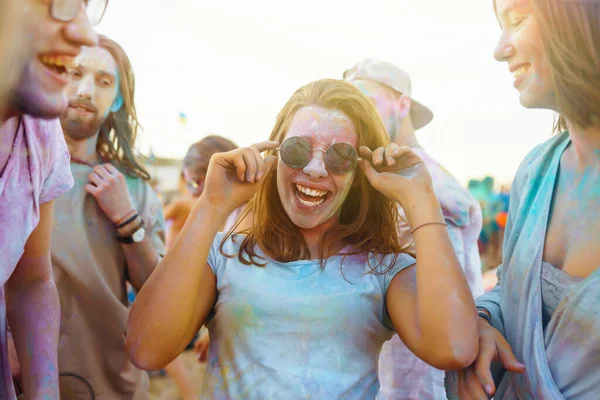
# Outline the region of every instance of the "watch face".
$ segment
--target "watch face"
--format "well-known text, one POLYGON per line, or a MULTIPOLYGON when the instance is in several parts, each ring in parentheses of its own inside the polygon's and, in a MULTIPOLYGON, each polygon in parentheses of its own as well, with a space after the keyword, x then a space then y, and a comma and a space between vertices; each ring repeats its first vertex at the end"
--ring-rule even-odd
POLYGON ((145 235, 145 229, 143 228, 139 228, 132 236, 132 238, 135 243, 139 243, 144 239, 145 235))

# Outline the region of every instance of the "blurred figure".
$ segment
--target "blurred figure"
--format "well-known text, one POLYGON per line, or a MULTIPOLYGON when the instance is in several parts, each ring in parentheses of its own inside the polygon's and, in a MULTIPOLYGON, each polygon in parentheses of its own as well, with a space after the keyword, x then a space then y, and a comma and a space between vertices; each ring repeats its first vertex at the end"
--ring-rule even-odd
POLYGON ((148 399, 148 382, 147 373, 134 367, 125 353, 123 339, 129 313, 126 282, 139 291, 164 253, 164 221, 160 203, 149 184, 149 175, 136 158, 133 146, 138 132, 138 123, 134 101, 135 79, 131 63, 123 49, 111 39, 100 36, 99 46, 85 48, 68 69, 71 80, 67 88, 69 107, 60 119, 71 156, 71 168, 75 183, 74 189, 56 201, 52 246, 52 264, 60 298, 62 315, 58 353, 61 397, 70 400, 106 399, 148 399))
MULTIPOLYGON (((7 104, 4 116, 0 118, 0 248, 2 252, 0 265, 0 399, 15 399, 15 386, 18 392, 22 389, 28 399, 55 399, 59 398, 57 356, 60 315, 60 305, 52 273, 50 254, 50 242, 54 199, 68 191, 74 184, 68 165, 69 156, 57 117, 67 108, 67 99, 64 93, 68 78, 65 67, 80 53, 82 46, 94 46, 98 40, 91 24, 100 21, 107 1, 58 0, 22 0, 17 3, 24 15, 12 23, 18 24, 18 34, 12 38, 0 38, 6 50, 6 40, 14 40, 14 46, 24 46, 25 55, 31 54, 20 71, 17 85, 10 88, 2 75, 2 100, 7 104), (7 318, 10 325, 15 346, 8 347, 7 318), (7 356, 10 349, 11 367, 7 356), (12 373, 15 379, 15 385, 10 378, 12 373)), ((2 59, 20 64, 17 56, 13 61, 10 55, 2 54, 2 59)), ((11 0, 2 2, 3 10, 14 5, 11 0)), ((15 14, 10 12, 0 18, 12 18, 15 14)), ((1 29, 10 29, 4 22, 1 29)), ((3 70, 8 75, 17 73, 3 70)))
MULTIPOLYGON (((209 161, 212 155, 217 153, 230 151, 238 147, 231 141, 223 137, 215 135, 211 135, 192 145, 184 158, 180 184, 180 188, 182 197, 171 202, 165 209, 165 219, 168 225, 166 238, 167 248, 171 245, 183 227, 193 206, 204 190, 204 183, 209 161)), ((224 229, 232 226, 239 212, 233 214, 229 219, 224 229)))
MULTIPOLYGON (((477 240, 482 224, 481 211, 477 202, 456 180, 456 179, 425 151, 418 143, 415 132, 429 123, 433 118, 432 112, 425 106, 411 98, 411 82, 408 74, 392 64, 382 61, 367 59, 355 65, 344 73, 344 78, 368 96, 375 105, 383 122, 391 141, 400 146, 409 146, 425 163, 433 179, 433 186, 441 206, 452 244, 462 266, 473 296, 477 297, 483 293, 481 265, 477 244, 477 240)), ((409 350, 396 334, 390 341, 384 343, 379 361, 379 376, 381 387, 378 398, 383 399, 405 399, 436 400, 444 398, 443 372, 434 368, 418 358, 409 350)), ((404 239, 412 243, 410 250, 413 254, 415 250, 408 224, 402 221, 399 227, 404 239)))

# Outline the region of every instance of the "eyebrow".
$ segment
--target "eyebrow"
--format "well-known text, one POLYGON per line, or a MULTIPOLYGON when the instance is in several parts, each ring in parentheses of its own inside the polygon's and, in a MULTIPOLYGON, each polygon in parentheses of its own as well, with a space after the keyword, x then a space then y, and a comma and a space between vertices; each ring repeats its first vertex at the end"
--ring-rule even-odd
POLYGON ((529 6, 525 1, 521 0, 517 2, 515 3, 517 4, 513 4, 508 7, 504 9, 500 16, 500 18, 505 18, 513 11, 517 9, 526 8, 530 7, 529 6))
POLYGON ((106 71, 100 70, 98 72, 97 70, 95 74, 97 75, 109 77, 114 80, 118 79, 117 78, 115 74, 106 71))

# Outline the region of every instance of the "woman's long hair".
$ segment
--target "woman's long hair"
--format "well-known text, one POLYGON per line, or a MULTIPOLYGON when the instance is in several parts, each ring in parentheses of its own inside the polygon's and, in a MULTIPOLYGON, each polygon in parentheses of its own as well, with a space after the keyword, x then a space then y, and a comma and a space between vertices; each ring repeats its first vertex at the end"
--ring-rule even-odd
POLYGON ((583 129, 593 126, 600 127, 600 2, 596 0, 531 0, 532 5, 540 28, 543 43, 550 67, 552 81, 561 113, 555 125, 555 132, 567 130, 566 120, 583 129))
POLYGON ((120 45, 103 35, 99 35, 99 46, 107 50, 115 59, 118 69, 119 94, 123 99, 123 104, 118 111, 110 113, 100 130, 97 146, 97 152, 106 161, 113 162, 131 177, 137 177, 150 181, 150 175, 137 159, 134 146, 140 125, 138 120, 134 101, 135 85, 135 79, 133 70, 130 60, 120 45))
MULTIPOLYGON (((340 224, 337 233, 351 245, 347 255, 371 252, 371 256, 377 259, 379 267, 384 259, 379 255, 396 254, 387 269, 376 273, 384 273, 392 266, 402 249, 398 242, 397 225, 399 216, 396 203, 372 187, 358 166, 353 184, 341 209, 340 224)), ((277 173, 275 168, 265 175, 263 183, 249 203, 239 221, 248 215, 252 215, 252 228, 246 231, 238 256, 241 262, 248 265, 265 265, 255 250, 257 246, 269 257, 280 262, 286 262, 310 258, 309 250, 298 227, 292 222, 282 205, 277 188, 277 173)), ((368 98, 352 85, 341 80, 326 79, 313 82, 297 90, 280 112, 269 139, 282 142, 296 113, 305 106, 316 106, 341 111, 352 121, 357 132, 359 146, 366 146, 373 150, 390 143, 383 124, 374 106, 368 98)), ((331 249, 322 249, 320 258, 322 267, 331 249)), ((234 226, 226 236, 221 245, 222 255, 224 242, 232 235, 237 226, 234 226)), ((275 155, 274 150, 269 153, 275 155)))

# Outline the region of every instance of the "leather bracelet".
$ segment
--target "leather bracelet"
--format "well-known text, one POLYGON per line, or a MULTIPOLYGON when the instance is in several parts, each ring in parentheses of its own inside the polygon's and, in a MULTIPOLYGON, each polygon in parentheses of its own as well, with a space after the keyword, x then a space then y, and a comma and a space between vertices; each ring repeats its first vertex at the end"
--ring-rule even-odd
POLYGON ((126 226, 135 220, 139 215, 137 211, 135 211, 133 215, 127 219, 125 221, 114 224, 117 229, 120 229, 126 226))
POLYGON ((447 226, 447 223, 443 222, 429 222, 418 226, 411 231, 410 233, 411 235, 417 230, 425 226, 430 225, 440 225, 447 226))
POLYGON ((488 315, 488 313, 481 310, 478 310, 478 315, 479 317, 485 319, 492 327, 493 325, 491 316, 488 315))

